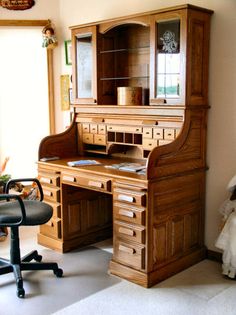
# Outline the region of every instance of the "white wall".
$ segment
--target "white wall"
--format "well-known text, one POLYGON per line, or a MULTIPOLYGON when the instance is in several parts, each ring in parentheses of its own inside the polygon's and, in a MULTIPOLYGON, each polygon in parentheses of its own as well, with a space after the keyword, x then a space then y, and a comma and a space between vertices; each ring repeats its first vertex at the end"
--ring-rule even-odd
POLYGON ((58 37, 62 44, 55 50, 55 65, 56 69, 55 74, 56 91, 57 113, 57 131, 63 130, 65 123, 66 115, 61 113, 59 102, 60 97, 59 82, 59 75, 72 72, 70 66, 65 66, 64 51, 63 41, 70 38, 69 26, 137 13, 182 4, 187 2, 214 10, 211 27, 210 60, 209 97, 209 103, 211 107, 209 111, 208 128, 208 154, 207 159, 209 167, 207 174, 206 207, 206 234, 205 241, 206 245, 209 249, 216 250, 214 243, 217 236, 220 216, 217 210, 222 201, 229 195, 225 188, 229 180, 236 172, 235 158, 236 154, 236 90, 235 86, 236 78, 236 43, 234 33, 236 26, 236 0, 191 0, 187 1, 181 0, 108 0, 36 0, 36 5, 30 10, 21 12, 11 11, 0 8, 0 19, 42 19, 49 18, 58 23, 57 33, 59 31, 58 37), (61 50, 61 57, 58 50, 61 50))

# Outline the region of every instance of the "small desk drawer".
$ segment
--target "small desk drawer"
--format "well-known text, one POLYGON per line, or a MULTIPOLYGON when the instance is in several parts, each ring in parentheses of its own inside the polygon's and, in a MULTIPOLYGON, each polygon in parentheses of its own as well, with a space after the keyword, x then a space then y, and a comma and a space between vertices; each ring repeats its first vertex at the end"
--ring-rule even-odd
POLYGON ((145 208, 139 208, 135 207, 128 205, 130 206, 121 203, 115 202, 113 206, 113 208, 114 218, 117 220, 121 220, 127 222, 136 224, 145 225, 145 212, 146 214, 145 208))
POLYGON ((82 138, 83 138, 83 143, 92 144, 93 144, 94 135, 93 134, 85 133, 82 138))
POLYGON ((174 140, 175 138, 175 129, 165 129, 164 132, 164 139, 167 140, 174 140))
POLYGON ((157 140, 153 139, 143 139, 143 149, 150 150, 151 150, 157 146, 157 140))
POLYGON ((53 174, 41 172, 39 172, 38 177, 39 180, 42 185, 45 184, 51 185, 59 187, 60 185, 60 176, 57 174, 53 174))
POLYGON ((117 237, 123 239, 129 240, 137 242, 141 244, 145 244, 145 229, 146 228, 133 225, 128 225, 124 223, 117 221, 115 221, 114 224, 114 232, 116 236, 117 237))
POLYGON ((159 140, 159 139, 163 139, 164 137, 164 130, 161 128, 154 128, 153 133, 153 138, 159 140))
POLYGON ((83 133, 89 133, 90 131, 90 124, 88 123, 83 123, 82 126, 83 133))
POLYGON ((98 125, 96 124, 90 124, 90 133, 95 134, 99 133, 98 132, 98 125))
POLYGON ((44 198, 45 201, 54 202, 60 202, 60 189, 58 188, 47 186, 42 185, 43 190, 44 198))
POLYGON ((143 137, 146 138, 151 139, 153 136, 153 129, 150 127, 146 128, 148 127, 144 127, 143 130, 143 137))
POLYGON ((114 246, 114 253, 113 255, 114 259, 120 261, 120 262, 138 269, 145 269, 145 247, 128 244, 124 242, 116 240, 115 239, 114 246))
POLYGON ((102 135, 100 134, 105 135, 106 133, 106 125, 104 124, 99 124, 98 127, 98 134, 99 134, 102 135))
POLYGON ((48 236, 55 238, 61 238, 61 220, 53 217, 53 218, 49 220, 46 224, 40 226, 40 233, 41 233, 48 236))
POLYGON ((144 192, 131 191, 119 189, 115 188, 114 191, 114 195, 113 193, 114 200, 121 202, 142 206, 146 206, 146 193, 144 192))
POLYGON ((46 203, 50 205, 52 208, 53 206, 53 217, 56 218, 61 218, 61 204, 53 202, 51 202, 47 201, 46 203))
POLYGON ((99 134, 95 134, 94 137, 94 144, 102 145, 106 145, 106 136, 104 135, 99 134))

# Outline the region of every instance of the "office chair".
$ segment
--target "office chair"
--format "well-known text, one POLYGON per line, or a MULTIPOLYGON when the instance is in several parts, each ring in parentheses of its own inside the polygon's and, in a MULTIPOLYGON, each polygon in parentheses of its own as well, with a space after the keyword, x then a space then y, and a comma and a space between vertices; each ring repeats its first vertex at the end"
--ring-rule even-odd
POLYGON ((44 224, 52 217, 53 211, 51 206, 43 202, 43 191, 39 180, 34 178, 26 178, 22 179, 16 179, 8 181, 4 190, 4 194, 0 194, 0 227, 10 227, 10 259, 8 260, 0 258, 0 275, 13 272, 15 277, 17 289, 17 296, 24 299, 25 293, 23 286, 23 280, 21 271, 28 270, 52 270, 57 277, 62 277, 64 271, 58 267, 57 263, 51 262, 41 262, 42 256, 35 250, 31 252, 27 255, 21 258, 19 236, 19 226, 32 226, 44 224), (9 190, 16 182, 35 182, 38 187, 40 198, 39 200, 27 200, 22 198, 15 194, 9 194, 9 190), (30 262, 34 259, 37 262, 30 262))

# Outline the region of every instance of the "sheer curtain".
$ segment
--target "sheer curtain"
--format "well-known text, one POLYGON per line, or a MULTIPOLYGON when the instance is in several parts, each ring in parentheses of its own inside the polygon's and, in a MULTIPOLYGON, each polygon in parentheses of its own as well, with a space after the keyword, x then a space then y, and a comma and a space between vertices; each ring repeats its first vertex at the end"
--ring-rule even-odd
POLYGON ((12 177, 19 177, 34 176, 38 173, 36 164, 39 144, 41 139, 45 136, 49 134, 48 92, 47 65, 47 57, 45 48, 42 48, 42 37, 41 28, 37 27, 32 28, 28 27, 0 27, 0 43, 1 47, 0 52, 0 160, 3 161, 6 156, 10 157, 6 170, 12 177))

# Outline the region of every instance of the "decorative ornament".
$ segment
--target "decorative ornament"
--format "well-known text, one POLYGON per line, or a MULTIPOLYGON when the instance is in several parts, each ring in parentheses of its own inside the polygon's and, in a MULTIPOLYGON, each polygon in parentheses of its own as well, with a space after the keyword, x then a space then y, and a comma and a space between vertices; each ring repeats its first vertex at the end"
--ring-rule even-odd
POLYGON ((163 43, 163 47, 162 50, 168 53, 172 53, 177 52, 178 44, 175 39, 175 33, 171 31, 168 30, 164 32, 163 37, 160 38, 163 43))
POLYGON ((30 9, 35 3, 35 1, 33 0, 0 0, 0 6, 2 6, 4 8, 11 10, 23 10, 30 9))
POLYGON ((42 31, 43 37, 43 41, 42 46, 43 48, 52 49, 56 47, 58 43, 55 35, 55 31, 54 28, 51 23, 49 19, 48 21, 48 24, 44 27, 42 31))

